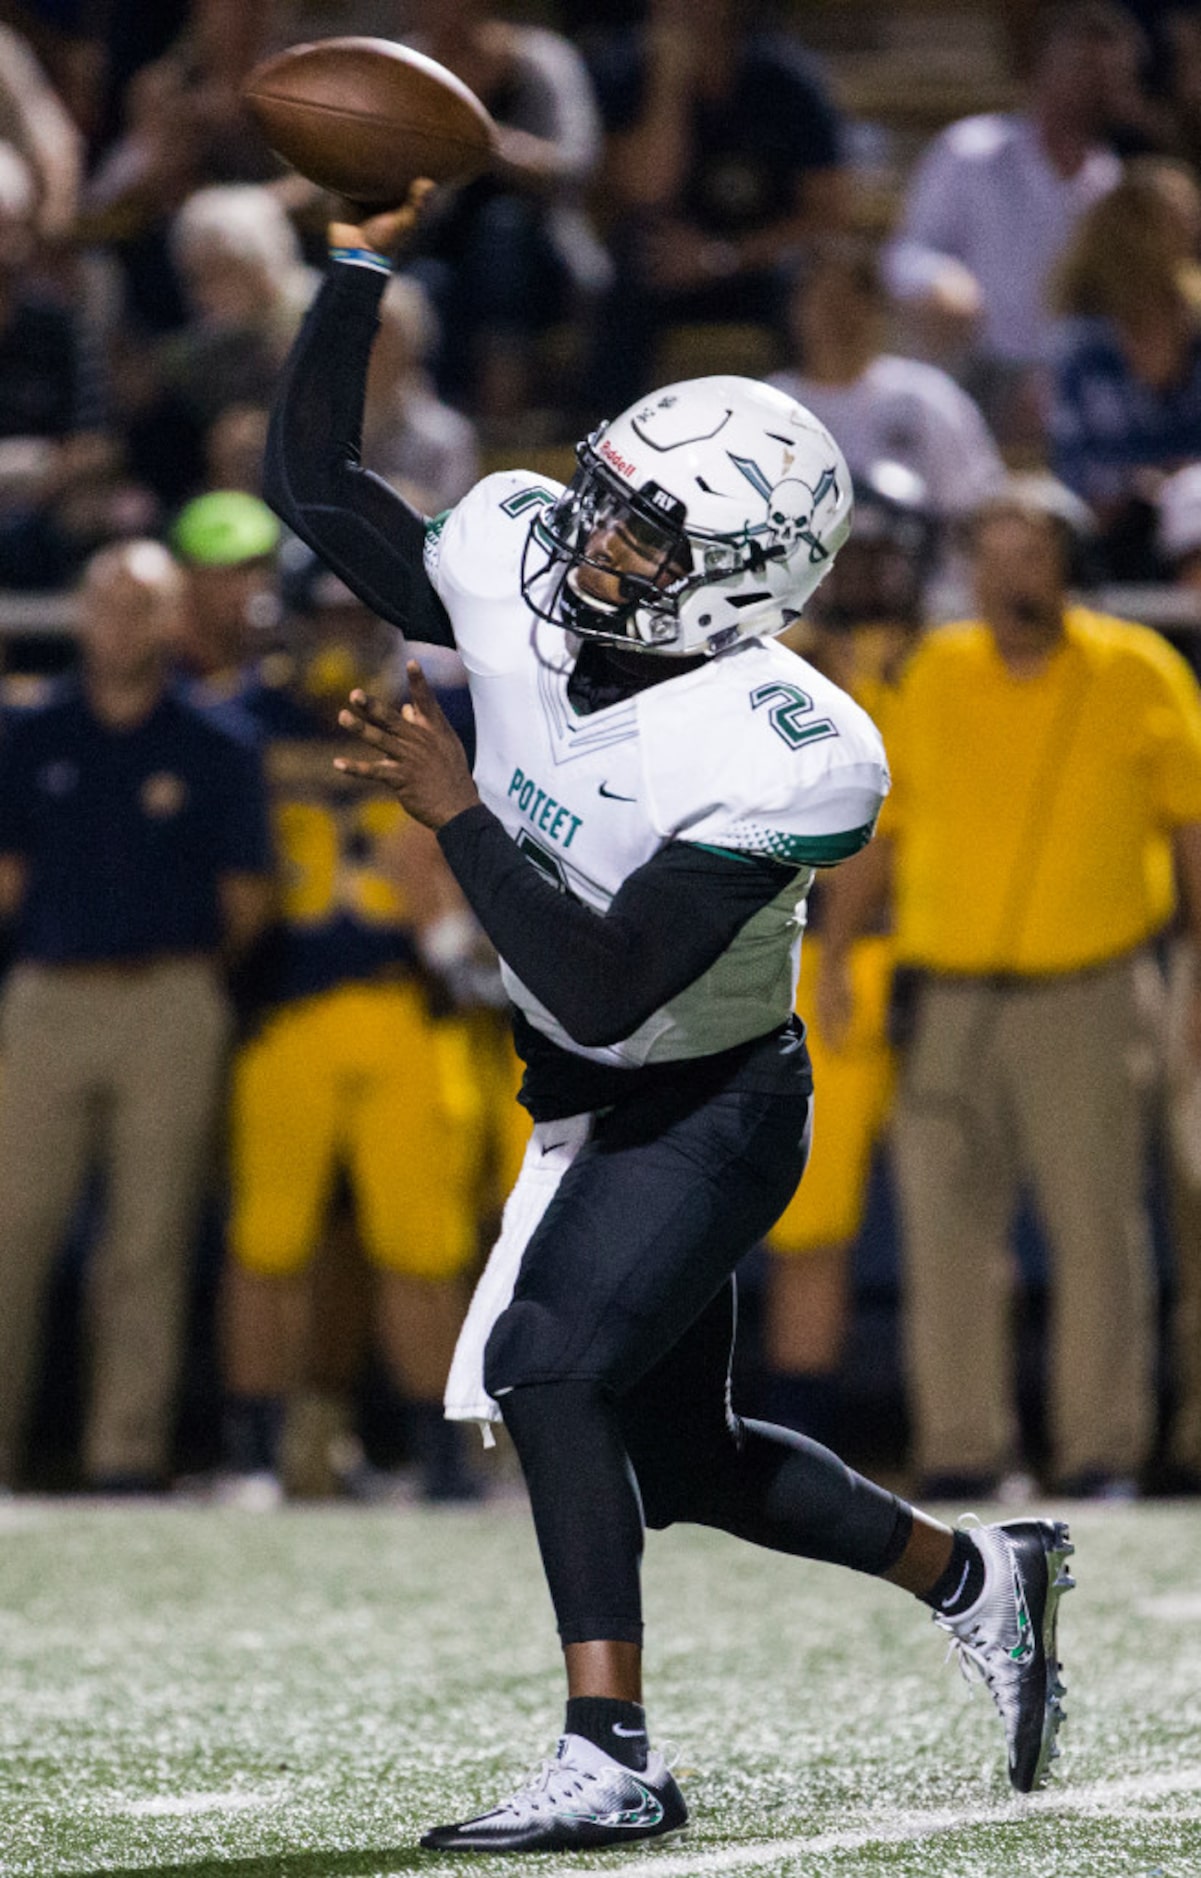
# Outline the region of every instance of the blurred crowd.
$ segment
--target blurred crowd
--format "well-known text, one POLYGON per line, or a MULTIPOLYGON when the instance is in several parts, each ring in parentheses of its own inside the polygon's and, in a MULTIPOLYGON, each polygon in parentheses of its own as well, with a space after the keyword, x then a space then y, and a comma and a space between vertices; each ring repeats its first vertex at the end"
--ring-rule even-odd
MULTIPOLYGON (((523 1151, 525 1125, 495 960, 425 830, 332 767, 337 707, 353 684, 401 696, 397 639, 276 523, 259 490, 272 388, 319 278, 332 202, 270 155, 239 98, 253 64, 293 43, 352 32, 404 40, 448 65, 488 103, 500 130, 491 172, 440 197, 386 293, 363 414, 363 459, 432 517, 454 505, 484 471, 517 463, 567 481, 574 440, 657 384, 727 370, 771 379, 819 415, 840 442, 858 487, 856 534, 790 642, 867 704, 884 731, 898 786, 869 856, 815 890, 800 999, 818 1064, 817 1149, 800 1195, 748 1273, 747 1371, 765 1414, 903 1465, 926 1494, 1201 1490, 1201 692, 1201 6, 1190 0, 833 7, 803 0, 118 0, 0 0, 0 911, 7 965, 0 1044, 0 1488, 62 1479, 103 1492, 157 1491, 195 1467, 223 1497, 269 1506, 287 1494, 385 1492, 393 1461, 426 1499, 477 1497, 489 1474, 438 1405, 466 1294, 523 1151), (857 1324, 861 1276, 882 1233, 899 1302, 899 1382, 857 1324), (1031 1415, 1014 1303, 1035 1272, 1049 1302, 1031 1415), (45 1461, 56 1391, 80 1400, 75 1460, 45 1461), (82 1272, 64 1327, 62 1270, 82 1272)), ((465 740, 472 732, 461 667, 433 651, 428 666, 465 740)))

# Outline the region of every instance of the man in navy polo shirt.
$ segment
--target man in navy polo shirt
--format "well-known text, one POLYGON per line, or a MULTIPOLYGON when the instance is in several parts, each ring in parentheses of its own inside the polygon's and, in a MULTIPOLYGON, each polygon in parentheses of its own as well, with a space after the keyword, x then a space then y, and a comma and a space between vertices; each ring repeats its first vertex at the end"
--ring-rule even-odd
POLYGON ((14 924, 15 964, 3 1003, 3 1077, 0 1083, 0 1483, 14 1481, 33 1371, 42 1294, 90 1165, 100 1162, 105 1176, 105 1219, 91 1284, 91 1384, 83 1463, 87 1480, 100 1487, 154 1487, 167 1472, 191 1233, 216 1119, 229 1027, 221 964, 252 941, 268 915, 270 855, 265 791, 258 754, 174 693, 168 671, 184 598, 183 573, 161 544, 139 540, 102 550, 85 572, 81 596, 81 673, 48 703, 12 724, 0 749, 0 914, 14 924))

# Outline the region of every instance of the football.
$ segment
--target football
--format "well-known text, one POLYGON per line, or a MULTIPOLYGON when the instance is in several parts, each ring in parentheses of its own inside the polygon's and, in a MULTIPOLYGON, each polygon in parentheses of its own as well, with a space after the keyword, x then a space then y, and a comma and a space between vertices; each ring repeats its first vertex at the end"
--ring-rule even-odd
POLYGON ((380 207, 399 205, 416 177, 429 177, 439 183, 466 181, 487 167, 494 152, 495 127, 489 113, 471 90, 442 65, 403 45, 366 37, 340 37, 293 47, 257 66, 244 84, 243 97, 270 148, 310 181, 353 202, 380 207))

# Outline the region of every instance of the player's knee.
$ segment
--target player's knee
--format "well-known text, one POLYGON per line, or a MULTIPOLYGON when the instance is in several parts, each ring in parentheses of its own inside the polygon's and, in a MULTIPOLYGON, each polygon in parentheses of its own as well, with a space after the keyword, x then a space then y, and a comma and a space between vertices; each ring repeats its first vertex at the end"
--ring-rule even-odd
POLYGON ((642 1505, 644 1525, 651 1530, 664 1530, 679 1522, 683 1515, 671 1483, 665 1479, 653 1475, 646 1477, 640 1472, 637 1477, 642 1505))
POLYGON ((562 1340, 544 1307, 521 1299, 510 1304, 497 1320, 488 1338, 484 1356, 485 1388, 492 1395, 540 1382, 554 1380, 554 1356, 562 1340))

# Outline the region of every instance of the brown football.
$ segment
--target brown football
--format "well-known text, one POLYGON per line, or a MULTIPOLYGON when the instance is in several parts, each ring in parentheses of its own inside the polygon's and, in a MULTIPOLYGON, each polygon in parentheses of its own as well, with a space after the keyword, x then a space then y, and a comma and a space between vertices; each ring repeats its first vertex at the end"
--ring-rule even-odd
POLYGON ((243 97, 271 149, 308 179, 354 202, 380 206, 402 202, 412 181, 425 175, 440 183, 467 180, 488 166, 494 151, 495 127, 489 113, 471 90, 442 65, 403 45, 366 37, 340 37, 293 47, 255 67, 244 85, 243 97))

